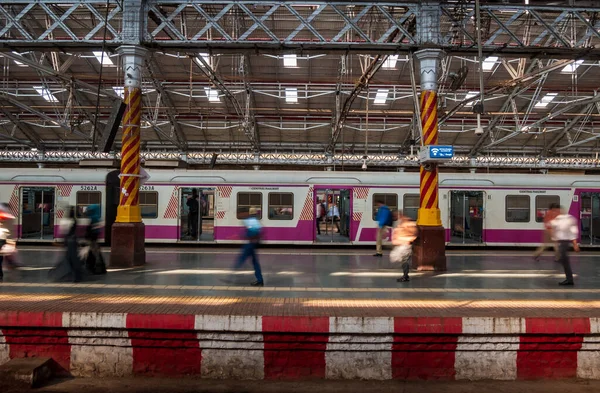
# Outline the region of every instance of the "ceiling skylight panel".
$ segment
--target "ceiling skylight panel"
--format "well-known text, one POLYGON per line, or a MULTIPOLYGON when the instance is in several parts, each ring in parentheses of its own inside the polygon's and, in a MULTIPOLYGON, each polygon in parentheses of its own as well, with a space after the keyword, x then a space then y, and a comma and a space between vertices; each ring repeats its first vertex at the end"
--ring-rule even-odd
POLYGON ((374 100, 374 104, 378 105, 382 105, 386 103, 390 89, 378 89, 374 100))
MULTIPOLYGON (((476 96, 480 93, 476 91, 469 91, 465 97, 465 100, 467 100, 476 96)), ((466 102, 465 106, 472 106, 474 105, 474 101, 471 101, 467 103, 466 102)))
MULTIPOLYGON (((20 67, 27 67, 27 65, 19 61, 15 60, 14 59, 15 64, 20 67)), ((12 53, 17 55, 21 55, 20 53, 16 52, 13 51, 12 53)))
POLYGON ((488 72, 492 70, 496 64, 497 60, 498 62, 498 57, 494 56, 490 56, 485 59, 482 64, 483 71, 488 72))
POLYGON ((297 55, 295 54, 284 54, 283 57, 283 61, 284 67, 292 68, 297 67, 297 55))
POLYGON ((209 100, 209 102, 218 102, 220 101, 219 97, 218 92, 216 89, 212 89, 208 87, 205 87, 204 89, 207 97, 209 100))
POLYGON ((562 73, 574 73, 577 68, 583 63, 583 60, 578 60, 573 63, 569 64, 562 69, 561 72, 562 73))
POLYGON ((297 88, 293 87, 286 87, 285 90, 285 95, 286 103, 298 103, 298 93, 297 88))
POLYGON ((391 55, 387 57, 387 58, 383 63, 382 67, 386 69, 391 69, 395 68, 399 57, 398 55, 391 55))
POLYGON ((124 98, 124 87, 116 86, 111 88, 113 89, 113 91, 122 98, 124 98))
POLYGON ((47 101, 52 102, 56 102, 60 101, 50 92, 50 90, 42 86, 34 86, 34 88, 38 93, 41 96, 47 101))
POLYGON ((110 58, 108 53, 100 51, 95 51, 93 52, 92 52, 100 64, 107 66, 114 66, 114 64, 110 58))
POLYGON ((555 99, 558 94, 556 93, 548 93, 544 96, 543 96, 541 100, 537 103, 535 105, 536 108, 543 108, 547 107, 547 105, 555 99))

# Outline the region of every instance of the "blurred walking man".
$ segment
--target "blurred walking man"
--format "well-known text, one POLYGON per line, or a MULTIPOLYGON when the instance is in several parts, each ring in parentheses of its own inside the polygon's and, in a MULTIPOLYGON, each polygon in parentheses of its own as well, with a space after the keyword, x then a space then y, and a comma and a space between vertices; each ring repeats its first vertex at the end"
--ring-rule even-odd
POLYGON ((558 247, 557 243, 552 240, 551 233, 552 230, 551 223, 560 213, 560 206, 554 203, 550 205, 549 209, 544 216, 543 223, 544 221, 544 227, 543 242, 538 249, 534 252, 534 259, 538 260, 539 258, 547 248, 554 248, 554 252, 555 260, 558 261, 559 255, 558 247))
POLYGON ((560 207, 560 213, 551 222, 552 239, 558 243, 559 256, 558 260, 563 266, 566 275, 566 279, 558 284, 571 286, 574 285, 573 275, 569 259, 569 248, 572 243, 575 252, 579 252, 579 247, 577 243, 579 232, 577 220, 571 215, 565 212, 564 208, 560 207))

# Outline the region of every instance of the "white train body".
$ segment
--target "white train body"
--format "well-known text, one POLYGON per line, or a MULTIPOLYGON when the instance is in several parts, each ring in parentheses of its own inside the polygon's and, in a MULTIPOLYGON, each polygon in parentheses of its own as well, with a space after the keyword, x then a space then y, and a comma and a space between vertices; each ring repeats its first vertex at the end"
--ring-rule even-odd
MULTIPOLYGON (((251 206, 261 211, 265 243, 302 244, 341 242, 351 244, 374 244, 377 225, 374 219, 374 201, 383 198, 390 207, 402 209, 415 218, 418 205, 419 177, 417 173, 323 172, 181 170, 147 169, 151 179, 141 187, 141 199, 147 243, 207 242, 224 243, 240 243, 243 224, 241 219, 251 206), (186 199, 192 188, 201 190, 206 203, 200 226, 202 234, 193 239, 189 239, 186 199), (320 225, 325 234, 318 235, 315 215, 320 198, 332 213, 320 225), (333 205, 339 209, 338 219, 334 218, 333 205)), ((581 221, 583 243, 595 244, 596 234, 600 239, 600 176, 512 174, 440 174, 439 203, 447 244, 506 246, 534 246, 542 240, 542 220, 544 212, 550 203, 559 203, 581 221)), ((108 229, 114 220, 118 198, 108 190, 120 190, 107 183, 107 176, 112 169, 4 169, 0 175, 0 201, 8 203, 17 217, 14 230, 17 238, 24 241, 54 241, 58 236, 58 223, 65 213, 66 206, 77 206, 80 217, 88 204, 99 203, 108 229)))

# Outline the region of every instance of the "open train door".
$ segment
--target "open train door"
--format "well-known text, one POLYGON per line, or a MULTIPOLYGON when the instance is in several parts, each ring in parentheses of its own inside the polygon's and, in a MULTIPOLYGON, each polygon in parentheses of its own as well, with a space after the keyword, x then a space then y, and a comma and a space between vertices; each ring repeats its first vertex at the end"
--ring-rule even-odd
POLYGON ((56 187, 52 186, 33 186, 23 186, 20 189, 19 239, 30 241, 52 241, 55 237, 56 207, 56 187))
POLYGON ((108 173, 106 179, 106 185, 105 204, 106 208, 105 215, 105 245, 110 246, 112 238, 112 226, 116 220, 118 205, 119 205, 120 191, 120 180, 119 178, 120 170, 115 170, 108 173))
POLYGON ((484 237, 484 222, 486 194, 484 191, 470 191, 454 190, 449 192, 449 222, 451 230, 450 244, 472 245, 483 244, 485 240, 484 237))
POLYGON ((215 214, 216 192, 215 187, 181 187, 179 198, 180 203, 179 212, 179 242, 210 242, 214 241, 215 214), (190 206, 188 202, 192 197, 194 189, 198 196, 198 205, 199 211, 195 219, 190 212, 190 206))

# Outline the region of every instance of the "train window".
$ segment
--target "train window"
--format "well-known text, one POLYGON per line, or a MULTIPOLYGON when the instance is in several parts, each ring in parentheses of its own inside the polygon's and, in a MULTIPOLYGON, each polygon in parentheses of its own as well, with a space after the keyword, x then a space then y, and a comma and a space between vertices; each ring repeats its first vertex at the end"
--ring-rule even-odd
POLYGON ((293 220, 293 193, 269 193, 268 202, 269 201, 268 208, 269 220, 293 220))
POLYGON ((259 220, 262 219, 262 193, 258 193, 239 192, 237 195, 237 219, 245 219, 248 215, 251 208, 257 209, 257 217, 259 220))
POLYGON ((530 196, 526 195, 507 195, 505 201, 506 205, 505 218, 506 222, 530 222, 530 196))
POLYGON ((85 217, 85 212, 88 206, 95 204, 101 206, 101 192, 78 191, 76 194, 76 217, 79 218, 85 217))
POLYGON ((413 220, 417 220, 418 215, 418 211, 420 204, 420 194, 405 194, 403 197, 403 207, 402 209, 404 216, 411 218, 413 220))
POLYGON ((158 192, 154 191, 139 191, 139 202, 141 213, 142 218, 158 218, 158 192))
POLYGON ((376 217, 378 209, 378 204, 377 206, 378 201, 382 201, 392 212, 398 208, 398 198, 397 194, 374 194, 372 199, 373 215, 373 220, 376 220, 376 217))
POLYGON ((555 204, 560 205, 560 197, 555 195, 538 195, 535 199, 536 222, 543 222, 545 215, 549 209, 550 205, 555 204))

